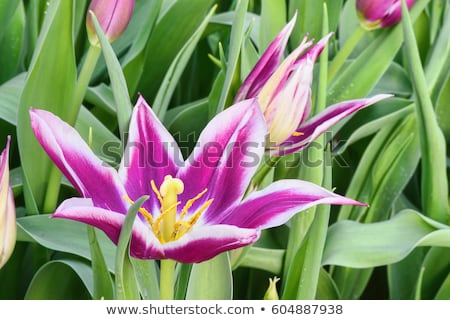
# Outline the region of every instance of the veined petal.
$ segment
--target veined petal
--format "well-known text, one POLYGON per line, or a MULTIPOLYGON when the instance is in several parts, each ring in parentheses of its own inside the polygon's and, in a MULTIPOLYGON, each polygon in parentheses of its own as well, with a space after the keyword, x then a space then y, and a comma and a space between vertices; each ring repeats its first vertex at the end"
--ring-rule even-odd
POLYGON ((217 223, 235 225, 241 228, 250 228, 265 229, 281 225, 285 223, 298 212, 319 204, 358 205, 365 205, 354 200, 338 195, 310 182, 298 180, 281 180, 271 184, 267 188, 253 193, 240 204, 223 214, 221 221, 212 221, 209 223, 217 223))
POLYGON ((361 109, 392 96, 388 94, 381 94, 370 98, 346 101, 333 105, 327 108, 322 112, 309 120, 298 128, 297 132, 301 133, 300 135, 292 136, 275 149, 270 151, 272 154, 283 155, 298 151, 304 148, 323 133, 341 120, 355 112, 361 109))
POLYGON ((87 144, 85 143, 76 130, 48 111, 42 110, 31 109, 30 113, 32 129, 38 140, 51 159, 69 180, 80 194, 86 198, 91 198, 96 206, 115 211, 125 213, 126 209, 125 202, 121 199, 126 193, 115 170, 96 157, 87 144))
POLYGON ((288 40, 296 21, 297 14, 296 12, 291 20, 282 30, 270 44, 249 74, 241 86, 235 98, 235 103, 242 100, 256 97, 266 82, 276 70, 282 58, 288 40))
POLYGON ((180 240, 164 244, 165 258, 172 259, 184 263, 197 263, 208 260, 217 255, 223 252, 242 247, 255 242, 260 237, 260 231, 255 229, 246 229, 228 225, 213 225, 211 226, 202 226, 194 229, 190 232, 183 236, 180 240))
MULTIPOLYGON (((130 125, 127 146, 119 170, 119 175, 123 181, 129 197, 134 200, 144 195, 154 195, 151 186, 152 179, 159 188, 166 175, 176 176, 179 167, 185 162, 176 142, 154 113, 141 95, 132 114, 130 125)), ((155 212, 160 205, 156 197, 152 196, 145 202, 144 207, 151 212, 155 212)))
MULTIPOLYGON (((117 244, 123 224, 126 216, 120 212, 116 212, 100 208, 94 206, 91 199, 81 198, 71 198, 63 202, 56 210, 52 217, 59 218, 63 218, 81 222, 95 227, 103 231, 114 244, 117 244)), ((147 259, 160 259, 164 257, 163 251, 159 242, 147 224, 138 219, 136 219, 132 229, 132 233, 130 245, 130 254, 136 258, 147 259)))
MULTIPOLYGON (((182 203, 194 197, 205 189, 209 189, 202 199, 215 199, 202 218, 213 215, 241 200, 251 178, 260 163, 264 148, 265 137, 267 128, 258 103, 256 99, 251 99, 240 102, 222 112, 212 119, 199 137, 198 144, 189 158, 185 167, 181 171, 178 177, 185 183, 185 191, 179 196, 182 203)), ((196 210, 203 201, 195 201, 192 211, 196 210)))

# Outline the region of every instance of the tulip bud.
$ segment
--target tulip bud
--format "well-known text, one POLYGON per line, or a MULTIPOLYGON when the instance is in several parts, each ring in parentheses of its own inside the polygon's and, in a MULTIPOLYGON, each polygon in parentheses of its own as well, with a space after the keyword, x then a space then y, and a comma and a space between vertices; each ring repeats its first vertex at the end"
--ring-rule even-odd
MULTIPOLYGON (((365 29, 370 30, 391 26, 397 23, 401 20, 402 10, 401 4, 402 4, 401 0, 356 0, 356 7, 359 19, 361 24, 365 29)), ((416 0, 405 0, 409 10, 412 7, 416 0)))
POLYGON ((136 0, 92 0, 90 4, 86 20, 86 24, 89 41, 92 45, 99 46, 99 40, 98 40, 92 18, 89 12, 92 11, 98 20, 100 25, 108 40, 112 42, 124 32, 131 18, 136 0))
POLYGON ((10 138, 8 137, 6 148, 0 155, 0 269, 4 266, 12 254, 16 240, 16 215, 13 194, 9 184, 9 168, 8 163, 10 138))
POLYGON ((264 300, 279 300, 279 296, 277 291, 276 284, 280 279, 276 277, 272 278, 269 278, 269 286, 264 296, 264 300))

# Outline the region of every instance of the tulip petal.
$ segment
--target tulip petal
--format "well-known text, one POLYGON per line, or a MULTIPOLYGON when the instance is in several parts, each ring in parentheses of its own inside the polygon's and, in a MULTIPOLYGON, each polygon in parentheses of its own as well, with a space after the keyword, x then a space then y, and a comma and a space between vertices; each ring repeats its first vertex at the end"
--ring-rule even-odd
POLYGON ((277 68, 282 58, 290 35, 293 29, 297 16, 296 12, 291 20, 274 39, 265 51, 241 86, 235 98, 235 102, 250 98, 255 98, 262 88, 277 68))
POLYGON ((96 206, 103 208, 125 213, 127 209, 122 198, 126 193, 115 170, 99 159, 95 155, 88 146, 82 139, 76 130, 48 111, 42 110, 30 109, 30 115, 32 128, 38 140, 51 159, 69 180, 78 192, 85 198, 91 198, 96 206))
MULTIPOLYGON (((193 198, 205 189, 209 189, 202 199, 215 199, 202 218, 211 216, 240 201, 263 155, 265 138, 267 128, 258 103, 256 99, 251 99, 240 102, 222 112, 210 121, 199 137, 198 144, 187 161, 186 167, 180 171, 179 177, 185 184, 184 193, 180 195, 180 200, 185 203, 189 199, 193 198)), ((191 213, 195 211, 204 201, 199 200, 194 203, 191 213)))
POLYGON ((164 180, 165 175, 176 176, 179 167, 185 162, 176 142, 154 113, 143 97, 139 97, 131 118, 127 146, 119 170, 119 175, 123 181, 129 197, 134 200, 144 195, 151 195, 148 201, 144 202, 144 207, 151 212, 157 212, 160 205, 151 188, 151 181, 153 180, 158 188, 164 180))
POLYGON ((182 237, 180 240, 164 244, 165 257, 169 259, 173 259, 183 263, 198 263, 209 259, 223 252, 245 246, 255 242, 259 237, 261 231, 254 229, 246 229, 228 225, 215 225, 211 226, 203 226, 196 228, 182 237))
POLYGON ((253 193, 240 204, 228 211, 221 216, 221 221, 211 221, 210 223, 217 223, 233 225, 243 228, 250 228, 265 229, 281 225, 285 223, 298 212, 319 204, 360 205, 364 204, 348 198, 338 195, 312 183, 299 180, 281 180, 271 184, 270 186, 262 190, 253 193))
MULTIPOLYGON (((71 198, 63 202, 52 216, 55 218, 63 218, 81 222, 94 226, 103 231, 114 244, 117 244, 125 218, 124 214, 101 208, 95 207, 90 199, 82 198, 71 198)), ((160 259, 164 257, 161 245, 147 224, 136 218, 133 226, 130 247, 130 254, 136 258, 147 259, 160 259)))
POLYGON ((280 145, 271 150, 271 154, 282 155, 287 154, 301 150, 327 130, 341 120, 355 112, 361 109, 392 96, 388 94, 381 94, 373 97, 372 98, 346 101, 330 106, 326 110, 315 116, 305 123, 300 126, 297 130, 299 135, 292 136, 280 145))

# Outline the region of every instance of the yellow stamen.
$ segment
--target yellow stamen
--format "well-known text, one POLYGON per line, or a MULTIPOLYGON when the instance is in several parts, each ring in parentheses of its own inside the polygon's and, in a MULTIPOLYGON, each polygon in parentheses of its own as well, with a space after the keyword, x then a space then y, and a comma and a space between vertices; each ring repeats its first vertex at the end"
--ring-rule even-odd
POLYGON ((167 216, 170 215, 172 210, 175 209, 176 211, 176 207, 182 202, 178 202, 173 204, 161 213, 152 225, 152 229, 154 233, 159 239, 162 243, 168 242, 167 241, 167 239, 162 236, 161 237, 161 232, 165 233, 163 228, 164 226, 163 222, 167 221, 167 216))
POLYGON ((177 227, 174 228, 178 231, 172 234, 172 240, 177 240, 182 236, 188 232, 196 223, 207 208, 210 206, 214 199, 210 199, 203 204, 192 216, 187 222, 182 221, 178 221, 177 224, 179 224, 178 229, 177 227), (186 227, 182 230, 178 230, 182 226, 186 227))
POLYGON ((156 195, 160 203, 161 207, 163 206, 163 200, 161 195, 155 184, 154 180, 151 180, 151 186, 153 191, 156 195))
POLYGON ((184 207, 183 208, 179 218, 181 221, 187 213, 187 212, 191 207, 195 201, 202 197, 207 191, 207 188, 206 188, 197 195, 193 198, 187 201, 184 207))
POLYGON ((299 132, 295 131, 292 135, 292 136, 296 137, 300 136, 303 136, 305 134, 303 132, 299 132))

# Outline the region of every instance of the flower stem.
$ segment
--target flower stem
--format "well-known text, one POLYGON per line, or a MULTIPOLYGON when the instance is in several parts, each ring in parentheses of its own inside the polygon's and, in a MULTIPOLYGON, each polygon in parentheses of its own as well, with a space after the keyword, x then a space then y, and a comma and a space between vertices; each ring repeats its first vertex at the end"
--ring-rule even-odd
MULTIPOLYGON (((90 46, 86 55, 84 63, 79 75, 72 100, 66 120, 70 125, 74 125, 78 116, 79 110, 85 95, 86 90, 101 52, 100 47, 90 46)), ((50 170, 48 183, 43 206, 43 212, 48 213, 52 212, 56 207, 58 199, 60 187, 61 173, 55 165, 50 170)))
POLYGON ((365 34, 365 30, 359 25, 352 34, 347 40, 343 46, 337 53, 333 60, 331 62, 329 66, 328 75, 328 83, 332 83, 331 82, 341 69, 345 62, 356 46, 365 34))
POLYGON ((176 262, 174 260, 167 259, 161 260, 160 271, 160 300, 173 300, 174 298, 175 271, 175 266, 176 262))
POLYGON ((88 86, 92 75, 98 60, 101 53, 101 48, 96 46, 91 45, 88 49, 82 68, 80 72, 75 90, 70 108, 70 113, 67 119, 67 122, 72 125, 74 124, 77 118, 79 110, 85 95, 88 86))
POLYGON ((251 182, 251 190, 256 190, 263 180, 273 167, 277 164, 281 157, 277 156, 273 156, 275 157, 270 157, 265 161, 264 161, 262 166, 258 169, 253 178, 251 182))

